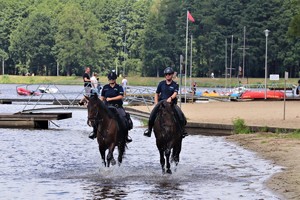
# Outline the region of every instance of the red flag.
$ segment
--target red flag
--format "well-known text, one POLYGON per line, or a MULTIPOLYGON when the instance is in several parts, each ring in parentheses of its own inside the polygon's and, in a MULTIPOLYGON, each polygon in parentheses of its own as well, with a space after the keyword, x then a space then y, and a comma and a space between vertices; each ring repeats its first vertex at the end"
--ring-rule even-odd
POLYGON ((191 22, 195 22, 194 18, 193 17, 188 10, 187 14, 188 18, 191 22))

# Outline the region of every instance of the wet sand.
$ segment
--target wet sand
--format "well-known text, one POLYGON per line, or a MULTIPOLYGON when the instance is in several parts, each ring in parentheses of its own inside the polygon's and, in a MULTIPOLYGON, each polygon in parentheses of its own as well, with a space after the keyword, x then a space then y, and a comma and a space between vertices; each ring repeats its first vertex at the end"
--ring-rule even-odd
MULTIPOLYGON (((250 101, 248 102, 217 102, 185 104, 181 105, 182 109, 186 116, 189 122, 211 123, 224 124, 232 124, 232 120, 239 118, 244 120, 246 125, 266 127, 289 128, 300 129, 300 101, 287 101, 284 107, 284 101, 250 101)), ((228 140, 236 143, 247 149, 257 152, 259 156, 272 161, 275 164, 284 167, 283 172, 276 174, 266 183, 268 187, 277 193, 283 196, 283 199, 300 199, 300 140, 296 139, 288 139, 274 136, 270 137, 271 133, 258 133, 260 134, 234 135, 225 138, 228 140)), ((149 112, 148 108, 145 106, 135 106, 134 108, 142 111, 149 112)), ((153 108, 151 105, 150 110, 153 108)))

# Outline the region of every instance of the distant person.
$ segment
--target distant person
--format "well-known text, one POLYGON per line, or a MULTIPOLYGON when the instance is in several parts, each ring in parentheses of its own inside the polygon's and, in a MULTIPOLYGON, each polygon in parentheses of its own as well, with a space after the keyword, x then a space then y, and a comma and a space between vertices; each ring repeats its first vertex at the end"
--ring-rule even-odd
MULTIPOLYGON (((90 67, 86 67, 85 70, 85 71, 82 77, 83 77, 84 86, 85 94, 85 95, 89 96, 90 95, 91 87, 92 87, 90 77, 90 67)), ((84 105, 85 99, 85 97, 84 97, 80 100, 79 105, 84 105)))
POLYGON ((300 96, 299 93, 300 95, 300 80, 298 80, 298 86, 296 88, 295 94, 296 96, 300 96))
POLYGON ((212 72, 211 74, 211 78, 214 78, 214 73, 212 72))
POLYGON ((99 95, 101 88, 99 81, 98 74, 95 72, 94 72, 92 77, 90 79, 92 88, 96 90, 99 95))
POLYGON ((122 80, 122 86, 124 91, 124 95, 126 95, 126 93, 128 81, 126 78, 126 76, 124 76, 122 80))
POLYGON ((191 87, 192 93, 193 96, 194 94, 195 96, 196 92, 197 83, 195 82, 192 83, 192 89, 191 87))

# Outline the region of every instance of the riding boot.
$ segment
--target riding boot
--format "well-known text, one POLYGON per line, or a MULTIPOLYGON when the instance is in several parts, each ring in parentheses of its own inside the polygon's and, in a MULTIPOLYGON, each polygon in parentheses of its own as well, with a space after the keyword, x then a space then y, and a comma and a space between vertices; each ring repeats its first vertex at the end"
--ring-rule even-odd
POLYGON ((146 131, 145 129, 144 136, 149 137, 151 137, 152 128, 150 125, 146 131))
POLYGON ((93 130, 89 135, 88 137, 93 140, 94 139, 97 137, 97 133, 96 128, 93 128, 93 130))

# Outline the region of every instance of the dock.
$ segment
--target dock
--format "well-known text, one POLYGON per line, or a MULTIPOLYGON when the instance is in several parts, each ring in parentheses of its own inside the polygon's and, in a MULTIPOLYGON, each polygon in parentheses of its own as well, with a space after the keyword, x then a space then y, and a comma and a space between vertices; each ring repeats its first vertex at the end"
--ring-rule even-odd
POLYGON ((0 114, 0 128, 31 128, 44 129, 48 129, 49 127, 49 122, 52 120, 60 120, 70 118, 72 118, 72 114, 71 112, 51 113, 35 113, 29 112, 31 113, 22 113, 4 114, 0 114))
POLYGON ((13 98, 7 99, 2 98, 4 99, 0 99, 0 104, 10 104, 18 102, 19 103, 37 103, 41 102, 42 103, 46 103, 56 105, 77 105, 79 103, 80 99, 55 99, 57 98, 51 99, 37 99, 19 98, 13 98))

